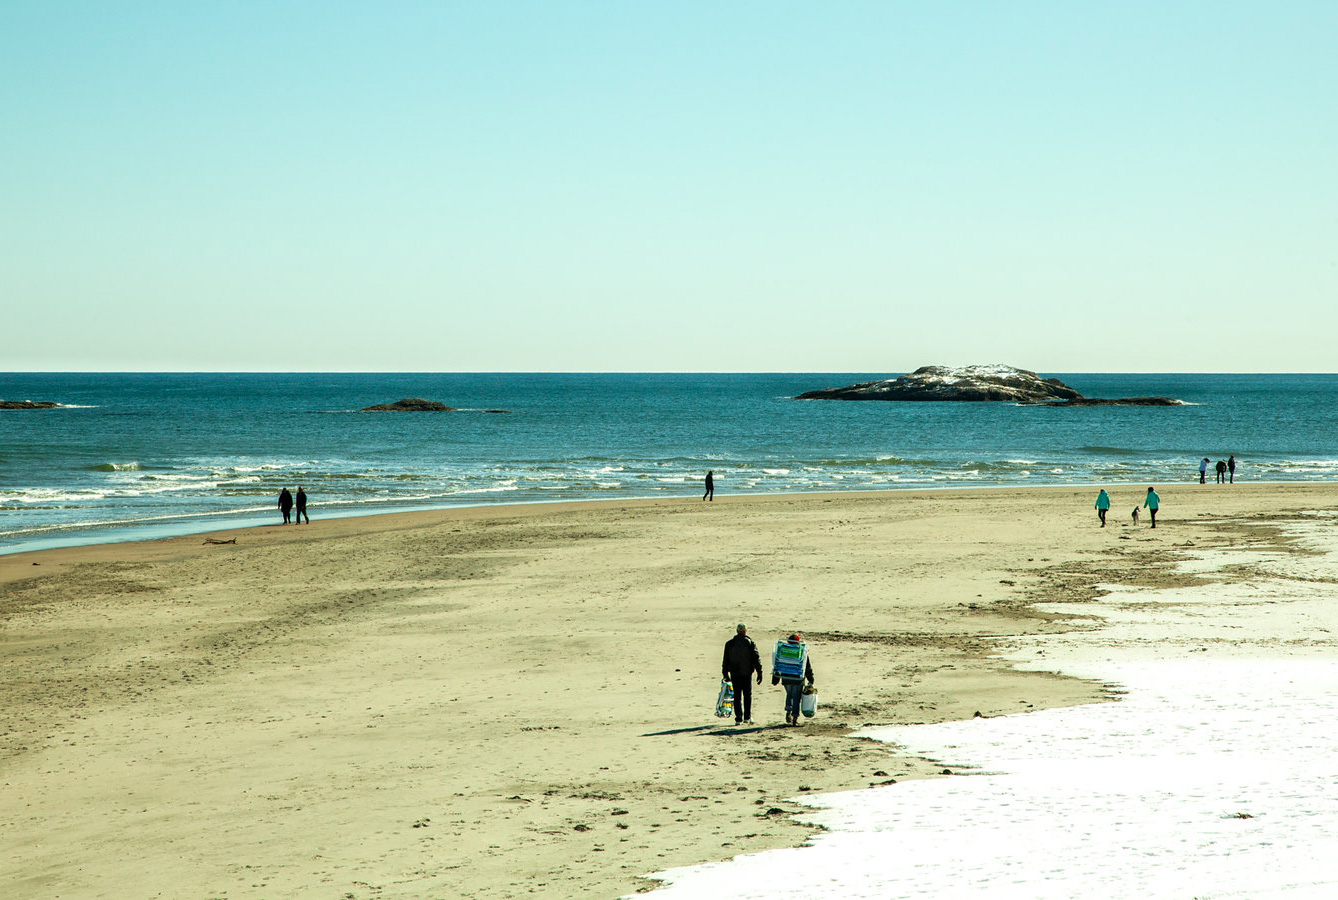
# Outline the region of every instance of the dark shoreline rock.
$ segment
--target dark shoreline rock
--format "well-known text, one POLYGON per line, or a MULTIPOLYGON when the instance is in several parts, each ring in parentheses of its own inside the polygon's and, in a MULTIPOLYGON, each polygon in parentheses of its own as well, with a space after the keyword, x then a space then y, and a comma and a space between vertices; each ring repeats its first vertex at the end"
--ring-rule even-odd
POLYGON ((815 390, 797 395, 799 400, 827 399, 861 401, 871 400, 925 402, 1010 402, 1021 405, 1068 406, 1166 406, 1184 405, 1183 401, 1165 397, 1089 398, 1057 379, 1041 377, 1034 372, 1003 365, 973 365, 961 367, 925 366, 896 378, 864 382, 844 387, 815 390))
POLYGON ((12 409, 16 410, 37 409, 48 409, 59 408, 61 404, 50 401, 8 401, 0 400, 0 409, 12 409))
POLYGON ((419 398, 405 398, 393 403, 376 405, 364 408, 359 411, 405 411, 416 412, 429 411, 433 412, 442 411, 453 411, 457 408, 448 406, 442 403, 419 398))
POLYGON ((1186 405, 1184 401, 1166 397, 1153 396, 1149 397, 1113 398, 1091 398, 1083 397, 1062 401, 1031 402, 1020 404, 1027 405, 1072 407, 1109 406, 1173 406, 1186 405))
POLYGON ((897 401, 1040 402, 1080 398, 1082 394, 1056 379, 1043 379, 1034 372, 1001 365, 975 365, 962 367, 924 366, 911 373, 892 379, 859 383, 845 387, 810 391, 799 395, 796 399, 878 400, 897 401))

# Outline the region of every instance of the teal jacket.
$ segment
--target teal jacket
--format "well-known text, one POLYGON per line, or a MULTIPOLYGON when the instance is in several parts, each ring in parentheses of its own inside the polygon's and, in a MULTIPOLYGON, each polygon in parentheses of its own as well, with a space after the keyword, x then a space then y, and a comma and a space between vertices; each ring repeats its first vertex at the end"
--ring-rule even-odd
POLYGON ((1107 493, 1104 489, 1100 491, 1095 503, 1095 508, 1101 510, 1110 510, 1110 500, 1107 493))
POLYGON ((1159 510, 1159 495, 1154 491, 1149 491, 1145 500, 1144 507, 1154 510, 1159 510))

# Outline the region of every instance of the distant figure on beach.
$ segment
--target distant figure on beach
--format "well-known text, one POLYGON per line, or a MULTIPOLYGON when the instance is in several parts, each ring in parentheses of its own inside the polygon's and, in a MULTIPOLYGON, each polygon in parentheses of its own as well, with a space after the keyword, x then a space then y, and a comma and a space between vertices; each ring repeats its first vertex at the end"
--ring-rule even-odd
POLYGON ((286 487, 281 490, 278 501, 278 507, 282 514, 283 518, 283 524, 289 524, 291 511, 294 504, 293 498, 289 490, 286 487))
POLYGON ((1107 513, 1110 508, 1110 499, 1106 489, 1101 489, 1096 499, 1095 505, 1102 528, 1106 527, 1106 517, 1107 513))
POLYGON ((1206 484, 1206 473, 1209 463, 1209 459, 1206 457, 1201 460, 1199 465, 1200 483, 1202 484, 1206 484))
POLYGON ((1159 507, 1160 498, 1153 487, 1149 487, 1147 493, 1143 506, 1149 509, 1151 522, 1151 528, 1156 528, 1156 518, 1159 507))
POLYGON ((307 512, 307 497, 302 486, 299 486, 295 500, 295 514, 294 519, 295 523, 301 524, 305 518, 306 524, 311 524, 307 512))
POLYGON ((801 704, 803 685, 806 680, 810 685, 814 684, 814 674, 802 635, 797 632, 791 634, 787 640, 778 642, 773 658, 772 685, 783 684, 785 691, 785 703, 786 725, 801 726, 801 704), (802 657, 802 674, 798 668, 788 669, 783 668, 786 661, 792 661, 802 657))
POLYGON ((1218 484, 1226 483, 1228 466, 1226 462, 1221 460, 1218 460, 1215 466, 1216 482, 1218 484))
POLYGON ((703 496, 703 501, 709 500, 713 501, 714 486, 713 471, 708 471, 705 477, 705 492, 703 496))
POLYGON ((736 635, 725 644, 722 662, 722 677, 728 678, 732 682, 734 693, 734 713, 736 725, 746 722, 751 724, 751 703, 752 685, 751 678, 755 672, 757 685, 762 683, 763 671, 759 653, 754 641, 747 636, 745 624, 737 624, 736 635))
POLYGON ((1233 454, 1228 459, 1227 463, 1229 475, 1229 483, 1234 484, 1234 473, 1236 469, 1236 462, 1233 454))

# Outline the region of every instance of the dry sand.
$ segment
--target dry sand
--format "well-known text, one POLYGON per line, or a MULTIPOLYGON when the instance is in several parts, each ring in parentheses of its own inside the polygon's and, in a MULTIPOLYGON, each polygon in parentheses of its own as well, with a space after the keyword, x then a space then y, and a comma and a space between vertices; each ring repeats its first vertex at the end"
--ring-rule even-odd
POLYGON ((613 897, 650 886, 643 873, 801 842, 809 831, 791 822, 789 797, 936 774, 938 767, 848 735, 865 723, 912 723, 1101 700, 1103 686, 1007 668, 990 651, 1011 635, 1084 626, 1034 614, 1035 600, 1092 598, 1099 583, 1172 584, 1175 551, 1225 545, 1244 529, 1266 534, 1270 518, 1338 505, 1338 485, 1162 486, 1163 511, 1156 531, 1128 521, 1146 486, 1113 487, 1110 527, 1097 528, 1094 487, 778 496, 468 509, 251 528, 210 535, 236 544, 204 544, 203 536, 0 556, 0 660, 5 716, 0 732, 0 884, 10 897, 375 898, 613 897), (767 682, 755 691, 753 728, 712 716, 723 644, 744 621, 764 653, 781 633, 800 628, 808 636, 822 704, 804 728, 783 727, 782 692, 767 682))

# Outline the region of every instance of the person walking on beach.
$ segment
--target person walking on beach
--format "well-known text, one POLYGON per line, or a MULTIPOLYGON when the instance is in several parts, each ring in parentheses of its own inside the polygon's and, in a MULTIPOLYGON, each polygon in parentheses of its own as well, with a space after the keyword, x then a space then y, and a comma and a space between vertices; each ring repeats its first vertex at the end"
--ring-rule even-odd
POLYGON ((311 524, 307 513, 307 497, 302 486, 299 486, 295 499, 295 514, 294 519, 295 523, 301 524, 305 518, 306 524, 311 524))
POLYGON ((1234 473, 1236 469, 1236 462, 1233 454, 1228 459, 1227 464, 1229 475, 1229 483, 1234 484, 1234 473))
POLYGON ((704 501, 709 500, 713 501, 714 485, 713 470, 707 473, 705 477, 705 492, 702 499, 704 501))
POLYGON ((757 685, 762 683, 763 671, 759 653, 754 641, 747 636, 745 624, 737 624, 736 635, 725 644, 722 662, 722 676, 732 681, 734 693, 734 713, 736 725, 746 722, 751 724, 751 706, 752 684, 750 679, 755 673, 757 685))
POLYGON ((772 685, 783 684, 785 691, 785 703, 786 725, 801 726, 801 700, 805 680, 810 685, 814 685, 814 673, 801 632, 796 632, 791 634, 787 640, 778 642, 773 658, 772 685), (797 667, 789 669, 782 669, 784 659, 793 663, 795 659, 802 659, 802 672, 797 667))
POLYGON ((1199 466, 1200 484, 1206 484, 1206 473, 1209 463, 1209 459, 1206 457, 1201 460, 1199 466))
POLYGON ((289 490, 286 487, 281 490, 278 501, 278 508, 281 512, 283 517, 283 524, 289 524, 291 511, 294 504, 293 498, 289 490))
POLYGON ((1216 482, 1218 484, 1226 483, 1227 463, 1224 461, 1220 460, 1215 464, 1216 482))
POLYGON ((1156 518, 1159 507, 1160 498, 1153 487, 1149 487, 1147 493, 1144 505, 1150 512, 1151 523, 1151 527, 1155 529, 1156 525, 1156 518))
POLYGON ((1106 527, 1106 519, 1107 513, 1110 508, 1110 499, 1106 489, 1101 489, 1096 500, 1095 505, 1102 528, 1106 527))

